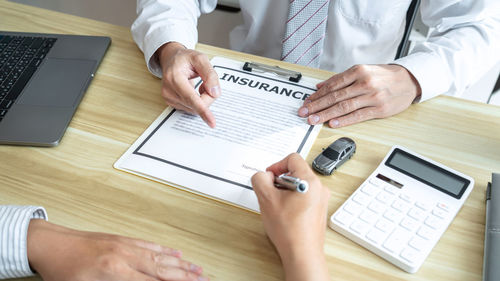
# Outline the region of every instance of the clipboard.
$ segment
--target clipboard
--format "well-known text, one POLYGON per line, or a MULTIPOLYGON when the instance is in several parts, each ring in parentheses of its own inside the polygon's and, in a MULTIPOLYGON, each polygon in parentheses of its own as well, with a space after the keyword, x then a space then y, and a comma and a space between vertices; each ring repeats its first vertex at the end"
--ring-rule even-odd
MULTIPOLYGON (((251 63, 246 64, 253 70, 243 70, 245 62, 215 56, 211 61, 223 84, 223 94, 210 106, 218 120, 216 129, 209 129, 199 116, 194 116, 168 107, 114 164, 116 169, 130 173, 202 196, 255 212, 259 212, 258 200, 251 186, 251 175, 280 160, 291 152, 296 152, 306 157, 322 127, 310 125, 304 119, 297 117, 296 111, 307 95, 313 93, 319 80, 283 69, 277 73, 274 67, 256 67, 251 63), (300 83, 291 81, 289 77, 300 77, 300 83)), ((201 84, 198 80, 197 86, 201 84)))
POLYGON ((244 67, 243 65, 243 70, 251 72, 255 71, 256 72, 263 73, 267 72, 269 73, 273 73, 278 76, 283 77, 289 80, 289 81, 298 83, 301 79, 303 75, 299 72, 282 68, 278 66, 273 66, 260 63, 250 62, 245 62, 244 67))

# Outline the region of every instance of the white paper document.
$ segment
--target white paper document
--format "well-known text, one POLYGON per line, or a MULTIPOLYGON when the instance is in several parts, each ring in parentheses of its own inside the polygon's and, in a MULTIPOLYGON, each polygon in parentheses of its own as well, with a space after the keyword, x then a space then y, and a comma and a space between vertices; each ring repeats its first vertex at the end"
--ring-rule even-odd
POLYGON ((298 84, 272 74, 242 71, 243 62, 216 57, 211 61, 219 76, 222 94, 210 107, 215 116, 217 126, 213 129, 207 126, 200 117, 170 108, 165 110, 114 165, 115 168, 129 172, 232 204, 256 211, 259 210, 257 199, 251 187, 251 176, 258 171, 263 171, 269 166, 293 152, 298 152, 305 158, 317 136, 321 127, 308 125, 306 118, 298 117, 297 112, 306 97, 315 92, 315 84, 320 81, 304 77, 298 84))

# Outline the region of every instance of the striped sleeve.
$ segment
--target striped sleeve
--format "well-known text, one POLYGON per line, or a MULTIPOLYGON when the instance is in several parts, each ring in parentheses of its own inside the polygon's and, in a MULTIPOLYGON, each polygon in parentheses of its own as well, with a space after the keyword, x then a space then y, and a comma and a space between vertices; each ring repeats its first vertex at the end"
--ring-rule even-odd
POLYGON ((43 207, 29 206, 20 206, 0 205, 0 279, 24 277, 33 275, 29 265, 27 254, 27 234, 29 223, 31 219, 47 219, 47 213, 43 207))

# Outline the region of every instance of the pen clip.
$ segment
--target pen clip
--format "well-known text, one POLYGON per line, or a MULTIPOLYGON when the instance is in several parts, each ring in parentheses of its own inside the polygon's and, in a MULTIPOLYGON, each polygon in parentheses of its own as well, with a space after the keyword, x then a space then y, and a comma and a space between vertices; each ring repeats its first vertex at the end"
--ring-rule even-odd
POLYGON ((273 73, 279 76, 287 78, 289 81, 296 82, 298 83, 302 77, 302 74, 299 72, 286 69, 282 68, 278 66, 272 66, 264 64, 258 63, 249 62, 245 62, 244 67, 243 65, 243 70, 251 72, 253 71, 260 72, 266 72, 273 73))

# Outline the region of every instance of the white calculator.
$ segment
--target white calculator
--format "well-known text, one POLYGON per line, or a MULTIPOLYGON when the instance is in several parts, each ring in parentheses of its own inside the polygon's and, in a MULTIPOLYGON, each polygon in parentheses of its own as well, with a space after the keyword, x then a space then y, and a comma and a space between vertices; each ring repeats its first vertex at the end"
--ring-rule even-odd
POLYGON ((416 273, 464 203, 473 188, 474 182, 472 178, 400 146, 394 146, 377 168, 330 218, 329 224, 331 228, 409 273, 416 273))

